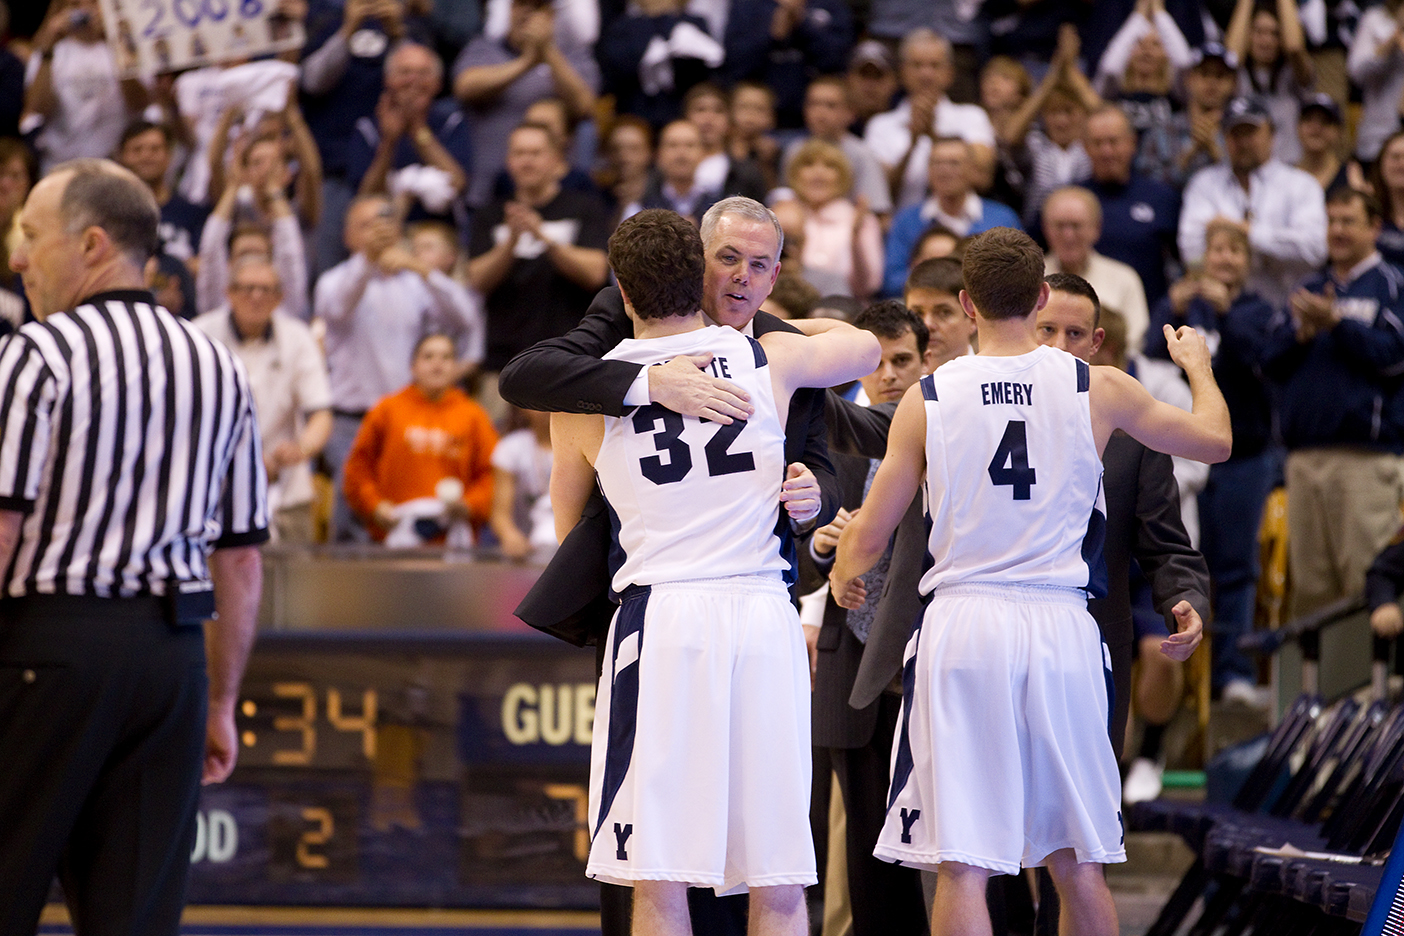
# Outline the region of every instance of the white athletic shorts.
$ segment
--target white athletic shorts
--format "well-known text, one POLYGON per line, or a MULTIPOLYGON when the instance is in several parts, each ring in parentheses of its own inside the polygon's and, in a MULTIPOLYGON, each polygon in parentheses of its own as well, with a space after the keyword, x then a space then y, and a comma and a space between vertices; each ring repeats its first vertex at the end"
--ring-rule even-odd
POLYGON ((589 800, 592 840, 587 876, 623 886, 641 880, 678 881, 730 894, 754 887, 816 883, 816 864, 808 816, 811 779, 810 696, 807 654, 796 612, 778 573, 699 580, 630 589, 611 623, 607 656, 596 699, 589 800))
POLYGON ((1109 657, 1080 590, 1044 587, 967 584, 938 587, 907 647, 904 662, 904 710, 894 743, 887 817, 874 852, 878 858, 930 870, 949 860, 1009 874, 1040 865, 1057 849, 1074 848, 1078 862, 1111 863, 1125 861, 1119 774, 1107 731, 1112 685, 1109 657))

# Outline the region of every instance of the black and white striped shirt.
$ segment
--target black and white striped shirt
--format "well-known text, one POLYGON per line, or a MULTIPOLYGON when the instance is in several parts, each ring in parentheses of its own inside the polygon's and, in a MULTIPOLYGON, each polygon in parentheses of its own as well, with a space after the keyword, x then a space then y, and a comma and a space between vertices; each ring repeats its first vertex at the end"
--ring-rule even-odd
POLYGON ((256 544, 267 540, 266 480, 248 380, 242 364, 225 347, 157 305, 146 291, 115 291, 92 296, 75 309, 26 326, 0 342, 0 509, 26 512, 14 556, 4 578, 5 595, 62 594, 113 597, 208 590, 207 550, 256 544))

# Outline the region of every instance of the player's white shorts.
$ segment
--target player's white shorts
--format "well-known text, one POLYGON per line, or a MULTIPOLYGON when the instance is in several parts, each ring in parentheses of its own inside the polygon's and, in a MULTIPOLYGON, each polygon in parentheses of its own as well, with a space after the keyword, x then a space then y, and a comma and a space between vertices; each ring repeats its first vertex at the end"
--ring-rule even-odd
POLYGON ((816 883, 815 857, 808 817, 811 769, 809 673, 805 645, 795 609, 778 573, 669 583, 629 590, 610 627, 607 657, 596 700, 589 801, 593 839, 587 869, 589 877, 626 886, 637 880, 679 881, 728 893, 756 887, 816 883))
POLYGON ((894 745, 887 817, 874 854, 879 858, 933 871, 940 862, 954 861, 1008 874, 1039 865, 1056 849, 1074 848, 1078 862, 1116 863, 1125 860, 1118 769, 1108 735, 1111 682, 1110 662, 1096 624, 1077 589, 967 584, 938 587, 908 645, 904 662, 904 709, 894 745))

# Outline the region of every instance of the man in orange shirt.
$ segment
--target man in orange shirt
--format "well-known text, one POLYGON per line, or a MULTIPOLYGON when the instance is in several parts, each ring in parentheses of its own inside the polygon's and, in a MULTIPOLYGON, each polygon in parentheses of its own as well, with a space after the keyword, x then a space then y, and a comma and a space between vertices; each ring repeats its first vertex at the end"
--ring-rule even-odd
POLYGON ((421 539, 438 539, 454 522, 467 521, 478 529, 486 522, 492 502, 492 452, 498 437, 485 410, 452 384, 456 366, 455 344, 444 334, 430 334, 417 343, 411 363, 411 385, 381 400, 365 417, 346 462, 344 492, 350 506, 378 542, 402 523, 418 530, 421 539))

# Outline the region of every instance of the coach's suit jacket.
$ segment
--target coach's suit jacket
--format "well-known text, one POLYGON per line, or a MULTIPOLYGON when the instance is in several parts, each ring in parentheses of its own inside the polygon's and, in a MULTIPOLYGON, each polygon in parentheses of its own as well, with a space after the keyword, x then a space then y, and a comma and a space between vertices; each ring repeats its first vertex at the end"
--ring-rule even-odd
MULTIPOLYGON (((1134 643, 1128 580, 1129 559, 1134 555, 1150 583, 1156 609, 1166 616, 1172 631, 1176 625, 1168 610, 1181 599, 1189 600, 1205 621, 1209 621, 1208 572, 1203 558, 1190 544, 1179 514, 1180 501, 1170 457, 1151 450, 1119 431, 1109 440, 1103 455, 1107 524, 1103 552, 1108 571, 1109 597, 1088 602, 1111 654, 1115 691, 1110 739, 1119 759, 1128 711, 1134 643)), ((872 703, 900 672, 904 648, 924 605, 916 591, 928 547, 924 518, 914 503, 898 526, 891 565, 881 600, 859 668, 850 703, 860 709, 872 703)))
MULTIPOLYGON (((516 406, 533 410, 623 415, 623 398, 643 366, 635 363, 599 360, 600 356, 634 333, 617 287, 607 287, 597 294, 582 322, 563 337, 543 341, 517 355, 501 372, 499 389, 504 399, 516 406)), ((602 644, 614 607, 608 599, 610 531, 603 500, 596 491, 577 524, 515 612, 519 618, 533 626, 578 645, 602 644)), ((800 389, 793 394, 786 422, 785 456, 787 463, 801 461, 815 474, 823 497, 817 525, 825 524, 835 516, 840 498, 825 439, 823 391, 800 389)), ((757 337, 773 330, 796 330, 768 313, 756 312, 752 331, 757 337)), ((789 523, 783 510, 779 522, 789 523)))

